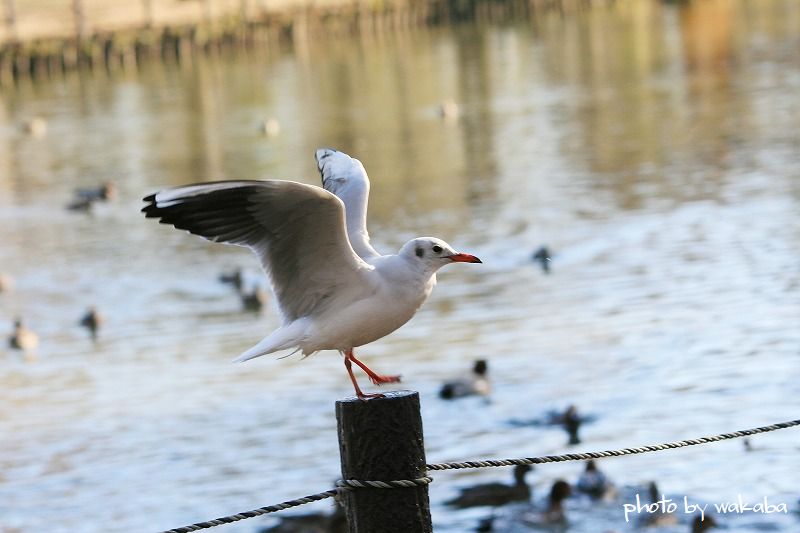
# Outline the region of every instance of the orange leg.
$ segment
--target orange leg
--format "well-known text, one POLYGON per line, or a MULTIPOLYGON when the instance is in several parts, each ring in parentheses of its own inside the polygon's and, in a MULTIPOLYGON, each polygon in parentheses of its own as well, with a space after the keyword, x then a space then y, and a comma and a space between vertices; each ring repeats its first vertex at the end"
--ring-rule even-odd
POLYGON ((374 384, 378 385, 386 383, 397 383, 401 381, 401 376, 397 375, 390 376, 380 375, 373 371, 362 362, 355 357, 352 349, 345 352, 345 357, 358 365, 368 376, 372 382, 374 384))
POLYGON ((353 385, 355 389, 356 394, 359 399, 363 400, 371 398, 378 398, 385 396, 382 394, 376 393, 372 393, 366 394, 362 392, 353 373, 352 368, 352 363, 350 357, 345 354, 344 362, 350 378, 353 385))

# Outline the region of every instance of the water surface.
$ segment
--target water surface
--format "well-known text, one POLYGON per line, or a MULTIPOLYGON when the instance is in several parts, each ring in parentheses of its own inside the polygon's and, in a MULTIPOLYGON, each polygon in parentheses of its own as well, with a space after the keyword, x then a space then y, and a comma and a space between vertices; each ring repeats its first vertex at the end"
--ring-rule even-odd
MULTIPOLYGON (((189 65, 146 65, 138 72, 98 73, 5 88, 0 96, 0 268, 15 278, 15 290, 0 294, 0 322, 22 316, 42 338, 34 363, 3 347, 0 359, 0 531, 150 531, 175 527, 325 490, 340 476, 333 402, 352 391, 338 354, 324 351, 305 361, 267 357, 237 366, 228 362, 278 325, 276 312, 244 313, 233 290, 215 281, 220 272, 243 265, 258 282, 258 265, 246 250, 212 244, 142 218, 140 197, 167 186, 218 179, 286 178, 317 184, 313 149, 331 145, 362 159, 372 179, 370 226, 375 246, 388 253, 416 235, 437 235, 485 262, 444 268, 432 298, 407 327, 360 350, 364 360, 380 372, 403 374, 404 386, 421 392, 429 462, 609 449, 695 437, 797 418, 800 344, 800 164, 797 125, 800 121, 800 18, 793 2, 714 2, 680 7, 644 2, 565 17, 554 14, 515 24, 422 30, 374 38, 313 42, 304 48, 198 60, 189 65), (435 396, 441 380, 466 371, 476 358, 488 358, 494 385, 492 401, 443 402, 435 396), (596 418, 573 448, 559 430, 508 424, 573 404, 596 418), (118 199, 88 215, 65 210, 73 189, 106 180, 118 185, 118 199), (108 316, 96 345, 76 323, 91 304, 108 316), (19 132, 18 124, 36 115, 47 119, 47 134, 36 139, 19 132), (529 258, 544 243, 554 252, 551 275, 544 275, 529 258), (258 135, 258 124, 269 116, 280 120, 281 133, 272 139, 258 135), (459 103, 459 119, 441 121, 437 107, 447 99, 459 103)), ((790 430, 754 438, 751 453, 739 441, 601 462, 601 467, 621 486, 639 487, 654 478, 666 494, 709 502, 768 498, 797 509, 798 434, 790 430)), ((468 531, 490 511, 449 511, 442 504, 462 487, 481 481, 511 479, 506 469, 437 474, 430 494, 436 531, 468 531)), ((627 530, 620 503, 596 509, 571 501, 572 531, 627 530)), ((731 530, 797 531, 797 515, 749 515, 720 517, 731 530)), ((555 478, 576 479, 580 463, 539 467, 531 477, 538 502, 555 478)), ((253 531, 272 520, 265 517, 223 527, 219 531, 253 531)))

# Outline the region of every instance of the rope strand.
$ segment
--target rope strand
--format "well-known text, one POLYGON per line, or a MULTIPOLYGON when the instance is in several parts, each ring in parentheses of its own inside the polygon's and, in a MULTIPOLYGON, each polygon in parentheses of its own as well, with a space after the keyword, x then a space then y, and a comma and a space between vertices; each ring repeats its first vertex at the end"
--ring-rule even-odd
POLYGON ((335 488, 327 491, 280 503, 275 505, 263 507, 253 510, 190 525, 169 530, 161 533, 187 533, 234 522, 245 519, 279 511, 336 496, 338 492, 335 488))
MULTIPOLYGON (((496 467, 516 465, 525 465, 584 460, 631 455, 710 443, 800 426, 800 419, 765 426, 710 436, 684 440, 661 444, 607 451, 576 453, 525 458, 442 463, 426 464, 428 470, 439 470, 496 467)), ((337 496, 340 491, 367 488, 389 489, 394 488, 407 488, 426 485, 432 482, 432 478, 426 476, 411 480, 372 481, 360 480, 341 480, 337 482, 337 488, 308 496, 253 510, 169 530, 161 533, 188 533, 274 512, 337 496)))
POLYGON ((788 428, 800 425, 800 419, 752 429, 743 430, 711 436, 684 440, 661 444, 607 451, 578 453, 515 459, 491 460, 427 464, 428 470, 438 470, 495 467, 538 464, 569 461, 594 459, 632 455, 709 443, 732 439, 788 428))

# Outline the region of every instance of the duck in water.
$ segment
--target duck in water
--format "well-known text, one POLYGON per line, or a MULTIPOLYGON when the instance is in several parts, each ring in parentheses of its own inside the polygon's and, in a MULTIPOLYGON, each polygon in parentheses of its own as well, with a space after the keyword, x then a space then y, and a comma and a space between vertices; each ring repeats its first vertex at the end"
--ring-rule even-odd
POLYGON ((482 506, 500 506, 517 501, 528 501, 531 496, 531 490, 525 479, 526 474, 533 469, 530 465, 518 465, 513 469, 514 483, 510 485, 501 483, 492 483, 482 484, 463 489, 458 497, 446 502, 447 505, 458 508, 464 508, 482 506))

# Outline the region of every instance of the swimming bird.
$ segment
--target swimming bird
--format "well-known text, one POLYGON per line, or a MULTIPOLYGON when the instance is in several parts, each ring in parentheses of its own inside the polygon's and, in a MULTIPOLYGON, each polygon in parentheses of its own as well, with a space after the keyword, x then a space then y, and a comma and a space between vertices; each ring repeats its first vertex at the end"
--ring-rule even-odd
POLYGON ((243 307, 247 311, 252 311, 257 312, 261 310, 268 300, 267 292, 261 286, 257 286, 248 291, 241 288, 239 292, 243 307))
POLYGON ((280 134, 281 129, 280 122, 275 118, 269 118, 262 121, 259 125, 259 132, 263 135, 267 137, 275 137, 280 134))
POLYGON ((438 113, 441 119, 448 121, 455 120, 459 118, 461 113, 458 104, 454 101, 449 99, 440 103, 438 107, 438 113))
POLYGON ((541 527, 552 526, 558 524, 562 524, 566 522, 566 516, 563 507, 563 501, 571 495, 571 487, 565 480, 556 480, 551 487, 547 500, 547 505, 545 509, 540 512, 528 512, 523 515, 521 520, 522 524, 532 527, 541 527))
POLYGON ((104 321, 104 317, 98 312, 96 308, 92 306, 87 311, 81 319, 79 325, 86 328, 90 333, 92 340, 96 341, 98 336, 98 332, 104 321))
MULTIPOLYGON (((645 527, 656 527, 671 526, 678 523, 678 518, 675 513, 671 513, 660 508, 654 512, 642 516, 641 521, 641 525, 645 527)), ((657 503, 663 499, 663 495, 661 495, 657 485, 653 480, 648 485, 648 492, 651 503, 657 503)))
POLYGON ((347 533, 348 527, 346 516, 343 507, 337 503, 332 514, 322 513, 309 513, 300 515, 286 516, 282 517, 280 523, 271 527, 259 530, 259 533, 347 533))
POLYGON ((73 211, 80 211, 87 212, 91 210, 96 203, 113 201, 116 196, 116 187, 113 182, 108 181, 94 187, 80 188, 74 190, 72 201, 67 205, 67 209, 73 211))
POLYGON ((488 369, 487 361, 482 359, 475 362, 471 375, 467 378, 454 380, 444 383, 438 395, 444 399, 451 399, 474 395, 479 395, 486 396, 490 393, 491 389, 487 374, 488 369))
POLYGON ((514 483, 510 485, 502 483, 488 483, 462 489, 459 496, 445 503, 455 508, 464 508, 480 506, 500 506, 517 501, 528 501, 531 496, 531 490, 525 479, 526 474, 533 469, 530 465, 516 465, 513 472, 514 483))
POLYGON ((20 128, 23 132, 32 137, 39 138, 43 137, 47 132, 47 121, 44 117, 36 116, 22 122, 20 128))
POLYGON ((561 423, 568 435, 568 445, 575 445, 581 443, 578 432, 582 423, 582 419, 579 414, 575 405, 570 405, 563 414, 561 423))
POLYGON ((0 293, 5 292, 11 291, 14 285, 14 281, 12 277, 5 273, 0 272, 0 293))
POLYGON ((494 524, 496 517, 493 510, 490 515, 481 519, 476 526, 475 533, 491 533, 494 529, 494 524))
POLYGON ((243 272, 241 268, 237 268, 229 273, 221 273, 218 278, 221 283, 228 284, 232 285, 237 291, 241 291, 243 284, 244 277, 243 272))
POLYGON ((81 188, 75 189, 74 194, 75 198, 85 199, 91 201, 113 201, 116 197, 116 187, 114 183, 109 181, 105 181, 99 185, 91 187, 81 188))
POLYGON ((717 527, 717 523, 713 516, 708 516, 699 514, 694 516, 691 527, 691 533, 702 533, 712 528, 717 527))
POLYGON ((369 179, 361 162, 342 152, 330 149, 318 149, 315 154, 323 188, 290 181, 225 181, 193 184, 164 190, 145 197, 145 216, 218 242, 249 247, 259 257, 271 283, 283 325, 240 356, 237 362, 284 350, 293 350, 307 356, 321 350, 337 350, 343 354, 345 366, 358 398, 364 399, 381 395, 362 393, 352 369, 353 362, 366 373, 375 385, 400 382, 400 376, 378 374, 354 356, 354 349, 388 335, 411 319, 430 294, 436 282, 436 272, 443 266, 457 262, 480 263, 478 257, 457 251, 443 240, 432 237, 419 237, 406 242, 396 254, 382 255, 372 247, 366 225, 369 179))
POLYGON ((69 204, 67 204, 66 209, 71 211, 82 212, 87 213, 92 211, 95 202, 89 199, 85 198, 76 197, 71 200, 69 204))
POLYGON ((17 318, 14 322, 14 330, 8 340, 10 348, 23 351, 27 355, 32 355, 35 350, 38 346, 39 340, 37 335, 31 330, 26 327, 21 319, 17 318))
POLYGON ((550 274, 550 266, 552 259, 550 252, 546 246, 541 246, 536 250, 532 256, 532 260, 540 264, 542 271, 546 274, 550 274))
POLYGON ((600 471, 594 460, 588 460, 585 469, 576 483, 576 491, 586 494, 595 499, 608 498, 612 498, 616 492, 613 485, 602 471, 600 471))

